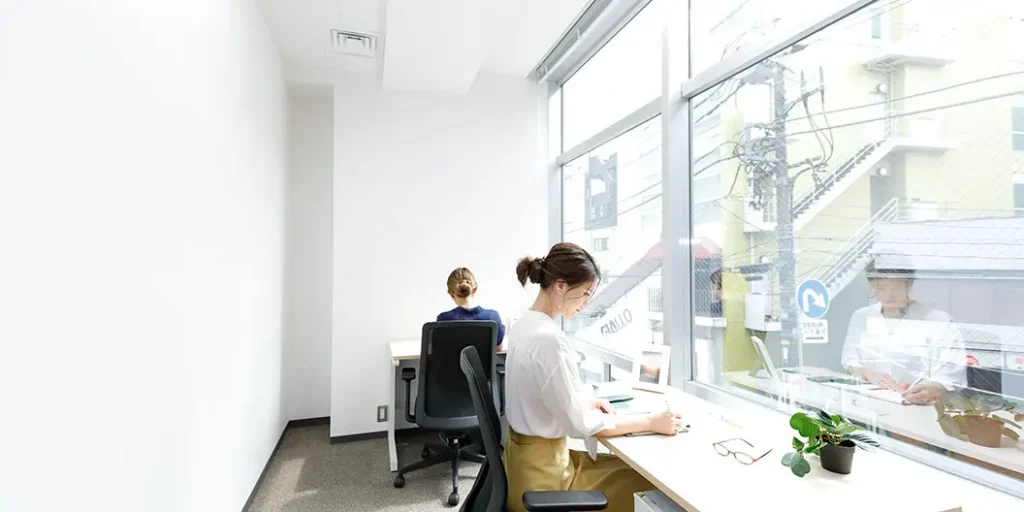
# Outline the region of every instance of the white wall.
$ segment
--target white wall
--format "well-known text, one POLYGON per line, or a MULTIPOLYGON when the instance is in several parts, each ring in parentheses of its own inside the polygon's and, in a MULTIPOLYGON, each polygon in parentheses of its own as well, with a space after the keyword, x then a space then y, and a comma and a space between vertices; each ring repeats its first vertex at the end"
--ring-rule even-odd
POLYGON ((546 155, 547 100, 544 87, 524 80, 481 74, 466 97, 411 93, 393 93, 343 80, 335 87, 334 268, 334 313, 331 436, 338 436, 385 430, 376 420, 376 405, 388 404, 388 340, 399 338, 419 338, 422 323, 434 320, 437 313, 453 307, 444 287, 450 270, 467 265, 479 278, 481 303, 506 315, 523 311, 532 303, 533 293, 522 290, 513 272, 519 256, 545 254, 548 244, 548 188, 546 155))
POLYGON ((289 161, 286 272, 286 308, 282 379, 284 383, 283 397, 287 419, 303 419, 329 416, 331 404, 331 310, 333 286, 332 275, 332 186, 334 149, 332 88, 294 87, 290 88, 289 115, 289 161))
POLYGON ((249 1, 36 0, 3 3, 0 18, 0 371, 0 440, 0 510, 231 511, 241 508, 282 431, 281 378, 286 101, 277 52, 260 16, 249 1))

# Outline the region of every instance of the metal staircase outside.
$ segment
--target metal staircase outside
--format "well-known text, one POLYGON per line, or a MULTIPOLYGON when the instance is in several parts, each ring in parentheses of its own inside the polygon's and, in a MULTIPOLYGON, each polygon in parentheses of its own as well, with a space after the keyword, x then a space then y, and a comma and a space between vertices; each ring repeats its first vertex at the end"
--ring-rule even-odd
POLYGON ((816 201, 833 189, 842 179, 848 175, 862 163, 873 155, 883 143, 881 142, 874 142, 863 146, 856 151, 831 173, 824 178, 815 188, 793 202, 793 217, 795 221, 808 212, 816 201))
POLYGON ((814 273, 814 278, 823 283, 833 297, 835 296, 853 280, 865 267, 872 257, 870 251, 877 236, 874 228, 876 224, 881 223, 893 222, 899 219, 902 199, 894 198, 878 211, 864 226, 848 239, 845 245, 846 250, 833 254, 821 264, 814 273))
MULTIPOLYGON (((896 148, 892 121, 885 120, 886 125, 884 129, 880 130, 873 126, 865 126, 861 140, 872 140, 853 151, 816 184, 813 189, 793 200, 793 214, 794 228, 799 231, 835 199, 840 196, 861 177, 871 170, 879 161, 896 148)), ((775 230, 776 214, 772 203, 758 209, 752 208, 752 201, 746 201, 744 210, 745 224, 745 232, 763 232, 775 230)))

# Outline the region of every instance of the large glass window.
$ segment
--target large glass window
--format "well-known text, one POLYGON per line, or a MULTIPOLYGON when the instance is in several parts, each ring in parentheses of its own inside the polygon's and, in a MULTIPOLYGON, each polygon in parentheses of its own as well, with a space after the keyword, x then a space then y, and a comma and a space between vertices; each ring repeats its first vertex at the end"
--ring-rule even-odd
MULTIPOLYGON (((1024 89, 1024 71, 1015 60, 1001 27, 1009 17, 1012 1, 915 0, 877 3, 691 99, 691 119, 694 328, 694 372, 697 380, 767 404, 792 404, 839 413, 878 432, 988 470, 1023 479, 1024 347, 1024 217, 1017 216, 1024 124, 1017 97, 1024 89), (1007 114, 1012 113, 1012 141, 1006 134, 1007 114)), ((694 2, 694 62, 715 62, 721 55, 779 19, 786 20, 809 2, 748 2, 694 2), (728 19, 735 28, 702 50, 698 35, 713 35, 728 19)))
POLYGON ((662 20, 659 14, 659 0, 653 0, 568 80, 563 87, 563 146, 567 151, 634 111, 659 97, 661 90, 661 72, 662 20))
MULTIPOLYGON (((660 297, 661 271, 661 171, 662 167, 660 118, 654 118, 563 166, 563 239, 592 250, 603 272, 603 278, 588 307, 574 320, 565 322, 564 329, 581 339, 626 355, 638 345, 660 342, 661 321, 660 298, 656 301, 650 297, 660 297)), ((582 367, 594 377, 604 377, 602 362, 592 359, 582 367)), ((628 372, 629 368, 621 367, 615 372, 628 372)))
MULTIPOLYGON (((771 38, 779 35, 803 22, 821 18, 824 14, 839 8, 850 2, 843 0, 818 0, 812 1, 773 0, 691 0, 691 68, 695 74, 719 62, 731 53, 748 48, 757 48, 771 38)), ((877 26, 869 23, 863 33, 854 36, 865 39, 881 39, 885 32, 882 26, 883 16, 880 10, 877 14, 877 26)))

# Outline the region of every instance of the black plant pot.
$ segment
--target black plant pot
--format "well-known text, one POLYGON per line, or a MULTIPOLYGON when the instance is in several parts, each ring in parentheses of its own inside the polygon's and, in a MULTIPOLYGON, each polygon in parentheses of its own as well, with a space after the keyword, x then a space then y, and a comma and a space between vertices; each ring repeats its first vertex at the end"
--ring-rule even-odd
POLYGON ((852 441, 846 440, 839 445, 835 445, 826 443, 820 450, 820 460, 822 468, 829 471, 840 474, 851 474, 853 458, 856 450, 856 446, 852 441))

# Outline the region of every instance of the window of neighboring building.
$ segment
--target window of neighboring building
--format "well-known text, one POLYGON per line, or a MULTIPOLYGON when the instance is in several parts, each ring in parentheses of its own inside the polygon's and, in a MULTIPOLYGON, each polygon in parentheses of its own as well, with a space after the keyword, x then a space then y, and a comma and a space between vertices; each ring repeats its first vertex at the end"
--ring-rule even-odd
POLYGON ((1024 107, 1015 107, 1012 108, 1012 124, 1011 128, 1012 148, 1016 151, 1024 151, 1024 107))

